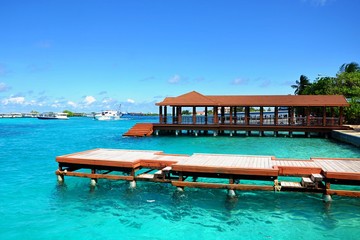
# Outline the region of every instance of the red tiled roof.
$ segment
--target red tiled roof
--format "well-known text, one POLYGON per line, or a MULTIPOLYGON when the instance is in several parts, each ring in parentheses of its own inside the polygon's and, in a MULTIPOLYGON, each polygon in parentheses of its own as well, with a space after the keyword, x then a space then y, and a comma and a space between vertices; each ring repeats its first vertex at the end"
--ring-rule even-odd
POLYGON ((203 106, 201 107, 210 106, 251 106, 258 107, 260 106, 269 107, 284 106, 282 107, 291 106, 349 106, 349 105, 344 96, 340 95, 275 95, 251 96, 229 95, 222 95, 213 96, 215 95, 206 96, 194 91, 181 95, 177 97, 169 97, 165 98, 162 102, 156 103, 157 106, 184 106, 188 107, 195 106, 203 106))

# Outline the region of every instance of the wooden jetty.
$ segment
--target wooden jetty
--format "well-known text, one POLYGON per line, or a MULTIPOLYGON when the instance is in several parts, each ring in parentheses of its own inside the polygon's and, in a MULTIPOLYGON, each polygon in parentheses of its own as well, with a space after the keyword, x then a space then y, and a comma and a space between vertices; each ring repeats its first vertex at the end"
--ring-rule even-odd
POLYGON ((159 107, 159 122, 147 127, 148 131, 145 132, 141 129, 142 125, 137 124, 124 136, 149 136, 153 131, 156 135, 167 134, 180 134, 184 131, 194 135, 211 133, 215 135, 226 133, 230 135, 236 134, 238 131, 242 131, 249 135, 253 132, 259 132, 260 137, 266 132, 271 131, 276 135, 280 132, 289 132, 290 137, 295 132, 305 132, 309 137, 311 133, 329 134, 332 130, 344 130, 350 128, 343 125, 344 120, 343 113, 343 109, 349 105, 344 96, 338 95, 288 95, 238 96, 222 95, 215 96, 203 95, 195 91, 175 97, 167 97, 161 102, 155 104, 159 107), (274 109, 271 112, 264 111, 266 108, 274 109), (252 109, 258 109, 258 113, 251 112, 252 109))
POLYGON ((59 181, 63 182, 65 176, 72 176, 90 178, 92 187, 97 184, 98 179, 123 180, 129 181, 131 187, 136 187, 136 181, 145 181, 169 183, 181 190, 185 187, 227 189, 230 196, 234 195, 236 190, 250 191, 254 190, 269 191, 289 191, 322 193, 327 199, 331 199, 331 195, 337 195, 353 197, 360 197, 360 188, 356 188, 360 185, 360 158, 344 159, 312 158, 308 160, 280 159, 270 156, 249 156, 230 154, 204 154, 182 155, 166 154, 160 151, 129 150, 115 149, 95 149, 87 151, 56 157, 59 167, 56 173, 59 181), (287 181, 287 177, 299 177, 299 182, 287 181), (346 186, 355 186, 351 190, 346 186), (211 179, 217 181, 209 181, 211 179))

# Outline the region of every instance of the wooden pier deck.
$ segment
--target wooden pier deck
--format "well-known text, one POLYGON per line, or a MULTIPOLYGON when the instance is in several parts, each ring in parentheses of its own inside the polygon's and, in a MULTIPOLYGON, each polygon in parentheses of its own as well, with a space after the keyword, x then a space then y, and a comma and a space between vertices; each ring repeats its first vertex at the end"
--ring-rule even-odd
POLYGON ((59 168, 56 172, 62 182, 65 176, 87 177, 96 181, 103 178, 105 179, 135 181, 148 181, 168 183, 178 187, 220 188, 224 189, 235 190, 294 191, 322 193, 328 195, 338 195, 356 197, 360 197, 360 191, 341 189, 332 189, 331 185, 341 185, 360 186, 360 158, 340 159, 312 158, 308 160, 277 159, 271 156, 249 156, 230 154, 203 154, 183 155, 165 154, 160 151, 128 150, 114 149, 95 149, 87 151, 57 157, 56 160, 59 164, 59 168), (302 177, 301 182, 289 182, 278 179, 283 176, 302 177), (243 184, 241 180, 264 181, 269 181, 269 184, 243 184), (227 180, 219 183, 198 180, 207 178, 227 180))
POLYGON ((238 132, 247 132, 249 135, 252 132, 274 132, 275 135, 279 132, 288 132, 290 136, 293 132, 314 133, 329 134, 334 130, 346 130, 350 128, 347 126, 306 126, 284 125, 239 125, 217 124, 170 124, 148 123, 137 123, 122 136, 141 137, 149 136, 154 133, 157 135, 173 133, 173 134, 177 132, 182 133, 183 131, 187 131, 193 134, 197 135, 197 133, 206 133, 210 131, 217 134, 222 133, 226 131, 230 134, 238 132))
POLYGON ((153 124, 151 123, 137 123, 128 131, 122 136, 126 136, 139 137, 150 136, 153 132, 153 124))

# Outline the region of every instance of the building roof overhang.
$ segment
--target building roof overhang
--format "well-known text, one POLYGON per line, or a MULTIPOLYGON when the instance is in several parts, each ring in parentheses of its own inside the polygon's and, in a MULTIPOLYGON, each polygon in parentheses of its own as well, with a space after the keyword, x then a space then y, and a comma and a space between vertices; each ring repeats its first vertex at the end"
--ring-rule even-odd
POLYGON ((227 107, 236 106, 240 106, 244 107, 248 106, 253 107, 320 107, 344 107, 349 106, 349 104, 343 95, 255 95, 251 96, 247 95, 203 95, 195 91, 193 91, 176 97, 167 97, 161 102, 155 104, 158 106, 168 106, 197 107, 205 107, 209 106, 212 107, 216 106, 218 107, 223 106, 227 107))

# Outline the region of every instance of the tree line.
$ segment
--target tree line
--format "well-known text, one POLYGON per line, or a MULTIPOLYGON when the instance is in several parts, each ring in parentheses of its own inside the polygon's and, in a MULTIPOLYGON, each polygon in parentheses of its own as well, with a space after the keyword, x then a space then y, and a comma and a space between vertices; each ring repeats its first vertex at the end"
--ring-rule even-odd
POLYGON ((323 76, 319 75, 313 82, 305 75, 301 75, 294 85, 290 86, 295 89, 294 94, 297 95, 344 95, 350 104, 350 107, 345 108, 344 112, 345 118, 346 123, 353 124, 360 124, 360 68, 359 64, 355 62, 345 63, 341 65, 335 77, 323 76))

